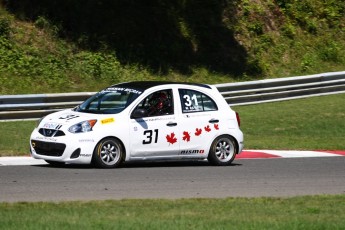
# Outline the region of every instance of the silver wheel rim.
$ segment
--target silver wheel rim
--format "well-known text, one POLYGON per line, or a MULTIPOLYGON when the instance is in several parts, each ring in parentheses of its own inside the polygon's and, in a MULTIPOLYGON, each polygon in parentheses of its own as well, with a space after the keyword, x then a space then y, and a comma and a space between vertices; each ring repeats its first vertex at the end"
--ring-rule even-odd
POLYGON ((104 164, 109 165, 113 165, 117 163, 119 161, 120 157, 120 151, 121 151, 118 145, 112 142, 106 142, 101 146, 100 153, 100 158, 104 164))
POLYGON ((217 142, 216 147, 216 149, 215 154, 218 160, 222 162, 227 162, 231 160, 234 155, 234 149, 235 149, 232 141, 226 138, 222 138, 217 142))

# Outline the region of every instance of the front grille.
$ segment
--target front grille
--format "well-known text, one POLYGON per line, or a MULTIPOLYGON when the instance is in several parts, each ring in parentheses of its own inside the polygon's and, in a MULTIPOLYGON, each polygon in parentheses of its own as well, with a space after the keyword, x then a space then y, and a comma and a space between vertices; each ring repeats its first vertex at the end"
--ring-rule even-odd
POLYGON ((40 130, 39 128, 39 133, 44 136, 49 137, 53 137, 64 136, 65 134, 64 132, 60 130, 52 129, 41 128, 40 130))
POLYGON ((62 156, 63 153, 66 147, 66 145, 61 143, 46 142, 33 140, 32 139, 31 144, 37 154, 42 155, 49 156, 53 156, 57 157, 62 156))

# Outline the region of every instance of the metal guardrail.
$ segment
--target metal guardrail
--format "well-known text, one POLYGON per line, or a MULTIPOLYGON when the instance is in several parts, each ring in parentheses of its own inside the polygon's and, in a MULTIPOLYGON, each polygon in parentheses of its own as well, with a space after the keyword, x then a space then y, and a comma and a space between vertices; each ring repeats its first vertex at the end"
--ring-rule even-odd
POLYGON ((95 92, 81 92, 79 93, 67 93, 45 94, 38 94, 16 95, 8 95, 0 96, 0 120, 30 119, 43 117, 48 114, 62 109, 74 107, 82 102, 89 97, 95 94, 95 92))
MULTIPOLYGON (((314 96, 318 96, 339 93, 345 93, 345 72, 339 72, 327 73, 305 76, 252 81, 235 83, 219 84, 215 85, 224 97, 230 106, 239 105, 245 105, 294 99, 314 96)), ((83 92, 79 93, 40 94, 16 95, 8 95, 0 96, 0 120, 33 119, 41 117, 45 115, 59 110, 76 106, 89 97, 96 93, 94 92, 83 92)))
POLYGON ((331 95, 329 94, 345 93, 345 71, 341 72, 335 72, 311 75, 307 76, 294 77, 271 79, 236 83, 220 84, 215 85, 224 97, 230 106, 238 105, 245 105, 262 103, 279 101, 303 98, 314 96, 331 95))

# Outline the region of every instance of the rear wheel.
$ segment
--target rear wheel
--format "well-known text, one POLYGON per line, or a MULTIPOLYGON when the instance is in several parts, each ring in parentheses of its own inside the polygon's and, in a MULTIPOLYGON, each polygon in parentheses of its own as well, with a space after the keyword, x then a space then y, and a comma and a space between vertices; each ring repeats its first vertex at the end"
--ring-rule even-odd
POLYGON ((124 158, 125 153, 124 152, 122 145, 117 139, 113 138, 105 138, 97 144, 93 154, 93 162, 97 167, 104 168, 114 168, 119 166, 124 158))
POLYGON ((236 155, 237 151, 237 149, 235 141, 231 136, 225 135, 223 135, 218 137, 214 140, 212 144, 209 152, 208 159, 213 165, 223 166, 230 165, 231 163, 234 159, 236 155))

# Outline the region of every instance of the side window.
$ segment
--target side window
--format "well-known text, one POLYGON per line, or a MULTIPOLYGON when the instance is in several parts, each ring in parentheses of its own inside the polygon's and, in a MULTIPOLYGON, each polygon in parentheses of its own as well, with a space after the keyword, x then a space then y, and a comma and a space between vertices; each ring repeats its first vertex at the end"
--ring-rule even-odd
POLYGON ((214 111, 218 110, 216 103, 208 96, 200 92, 193 90, 183 89, 179 89, 180 99, 183 113, 197 112, 210 111, 214 111))
POLYGON ((154 116, 169 115, 174 114, 173 98, 172 91, 171 89, 167 90, 163 90, 157 91, 151 94, 144 99, 140 102, 136 109, 143 109, 147 112, 147 116, 149 117, 154 116))

